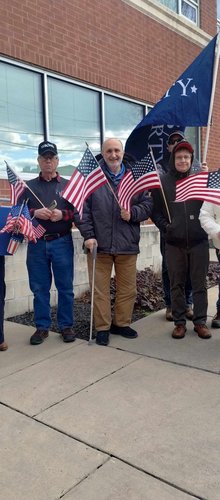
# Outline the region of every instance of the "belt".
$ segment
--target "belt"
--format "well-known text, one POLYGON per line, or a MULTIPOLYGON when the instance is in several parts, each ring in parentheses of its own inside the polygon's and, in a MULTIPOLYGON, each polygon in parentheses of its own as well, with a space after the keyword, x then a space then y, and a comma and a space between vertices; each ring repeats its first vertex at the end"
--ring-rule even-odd
POLYGON ((66 235, 70 234, 70 231, 66 232, 54 233, 50 234, 52 233, 47 233, 43 235, 41 239, 42 239, 46 241, 51 241, 57 239, 66 235))

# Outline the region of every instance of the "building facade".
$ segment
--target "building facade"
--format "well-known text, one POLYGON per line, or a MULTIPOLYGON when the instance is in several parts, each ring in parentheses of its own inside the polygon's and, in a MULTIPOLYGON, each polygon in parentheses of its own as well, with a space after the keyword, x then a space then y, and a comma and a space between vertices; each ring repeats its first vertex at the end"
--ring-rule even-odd
MULTIPOLYGON (((0 24, 0 199, 9 197, 9 187, 5 172, 5 160, 24 178, 30 178, 37 173, 37 145, 41 140, 49 139, 57 144, 60 156, 60 172, 64 175, 70 175, 82 156, 87 141, 94 154, 99 153, 102 140, 113 135, 125 142, 131 131, 207 44, 217 31, 217 20, 220 16, 216 0, 136 0, 95 0, 91 3, 87 0, 51 0, 47 2, 43 0, 0 0, 1 13, 0 24)), ((219 150, 220 124, 218 114, 220 103, 220 80, 218 76, 217 81, 207 159, 210 170, 219 169, 219 150)), ((207 129, 187 129, 187 136, 195 145, 197 157, 201 158, 207 129)))

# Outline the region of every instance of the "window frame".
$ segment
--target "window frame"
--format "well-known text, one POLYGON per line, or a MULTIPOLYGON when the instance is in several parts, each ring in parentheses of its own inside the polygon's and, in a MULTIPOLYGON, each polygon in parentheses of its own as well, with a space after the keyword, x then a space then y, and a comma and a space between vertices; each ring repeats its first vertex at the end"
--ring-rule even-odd
POLYGON ((157 0, 160 5, 165 8, 170 10, 178 15, 179 15, 191 22, 196 26, 199 26, 199 9, 200 5, 199 4, 199 0, 176 0, 176 7, 175 9, 170 6, 166 5, 163 4, 161 0, 157 0), (196 17, 196 21, 194 21, 184 14, 183 15, 182 3, 183 1, 191 7, 195 9, 196 17))

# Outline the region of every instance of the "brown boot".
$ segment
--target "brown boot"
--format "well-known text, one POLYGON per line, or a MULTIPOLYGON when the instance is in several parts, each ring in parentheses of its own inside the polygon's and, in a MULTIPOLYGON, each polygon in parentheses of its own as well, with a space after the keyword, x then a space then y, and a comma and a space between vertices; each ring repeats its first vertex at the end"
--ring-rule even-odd
POLYGON ((201 339, 208 339, 212 336, 206 324, 195 324, 194 326, 194 330, 198 335, 201 339))
POLYGON ((186 328, 184 324, 179 324, 181 325, 176 325, 172 333, 172 337, 176 339, 180 339, 185 337, 186 328))

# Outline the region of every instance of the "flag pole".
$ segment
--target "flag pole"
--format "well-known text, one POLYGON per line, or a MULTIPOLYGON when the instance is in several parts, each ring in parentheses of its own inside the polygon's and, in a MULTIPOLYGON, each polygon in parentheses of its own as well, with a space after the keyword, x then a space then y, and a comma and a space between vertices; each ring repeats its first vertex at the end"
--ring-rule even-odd
POLYGON ((150 148, 150 152, 155 169, 158 175, 161 190, 164 201, 168 216, 169 221, 171 224, 171 218, 167 202, 164 191, 160 178, 158 170, 155 159, 153 153, 151 146, 150 148))
MULTIPOLYGON (((39 198, 37 196, 26 183, 22 178, 22 181, 27 189, 28 189, 37 200, 43 208, 46 208, 39 198)), ((15 171, 14 172, 13 168, 8 165, 7 161, 4 160, 7 167, 10 168, 10 169, 14 174, 18 179, 19 177, 15 171)))
POLYGON ((92 342, 92 338, 93 320, 94 302, 94 295, 95 277, 96 260, 97 254, 97 246, 96 242, 93 246, 92 253, 92 272, 91 291, 91 302, 90 321, 90 329, 89 340, 88 344, 90 345, 92 342))
MULTIPOLYGON (((105 175, 107 183, 107 184, 114 197, 120 208, 121 210, 121 207, 118 200, 116 195, 106 176, 105 175)), ((90 152, 95 160, 98 166, 99 166, 99 164, 97 160, 93 154, 87 142, 85 140, 85 143, 90 152)))
POLYGON ((209 110, 207 127, 206 132, 205 142, 204 146, 202 162, 206 162, 206 161, 208 146, 210 131, 211 123, 212 119, 212 115, 214 100, 216 85, 218 69, 220 53, 220 35, 218 34, 216 41, 216 51, 214 64, 213 73, 213 77, 212 90, 211 94, 209 110))

